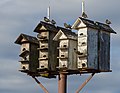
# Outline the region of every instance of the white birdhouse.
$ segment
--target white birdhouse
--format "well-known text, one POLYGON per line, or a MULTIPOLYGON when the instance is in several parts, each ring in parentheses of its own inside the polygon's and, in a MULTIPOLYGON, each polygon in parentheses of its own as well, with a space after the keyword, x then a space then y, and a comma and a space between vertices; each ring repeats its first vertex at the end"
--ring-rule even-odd
POLYGON ((15 42, 16 44, 20 44, 21 45, 21 49, 19 57, 20 56, 21 67, 20 70, 21 71, 25 72, 24 71, 36 72, 38 67, 38 49, 37 51, 38 46, 38 42, 37 38, 27 35, 23 34, 21 34, 17 39, 15 42))
POLYGON ((92 21, 84 18, 79 17, 75 22, 72 27, 73 29, 78 30, 78 53, 77 51, 78 57, 78 68, 79 68, 82 69, 80 68, 92 69, 104 71, 109 71, 110 69, 110 33, 115 33, 109 25, 97 22, 92 21))
POLYGON ((58 66, 57 57, 58 52, 57 49, 58 42, 54 41, 53 40, 54 37, 58 31, 56 26, 52 24, 45 22, 41 21, 37 26, 34 31, 35 32, 39 33, 38 34, 37 37, 39 41, 39 49, 38 47, 39 53, 39 65, 38 69, 41 70, 50 70, 54 71, 56 70, 56 66, 58 66))
POLYGON ((60 30, 59 31, 53 39, 54 40, 59 42, 59 48, 58 46, 59 52, 59 58, 58 56, 59 60, 59 67, 57 68, 65 68, 73 70, 77 69, 77 57, 75 49, 76 51, 77 49, 77 35, 73 32, 70 30, 64 28, 58 27, 60 30))

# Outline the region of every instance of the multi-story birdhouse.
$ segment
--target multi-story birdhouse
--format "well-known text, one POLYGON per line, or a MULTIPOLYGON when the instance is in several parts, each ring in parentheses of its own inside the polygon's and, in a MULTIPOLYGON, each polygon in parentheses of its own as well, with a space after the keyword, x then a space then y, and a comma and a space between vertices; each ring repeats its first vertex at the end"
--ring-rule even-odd
POLYGON ((59 27, 60 30, 59 31, 53 39, 54 40, 59 42, 59 48, 58 46, 59 52, 59 58, 58 56, 59 62, 59 67, 57 68, 65 68, 73 70, 77 69, 77 57, 76 53, 77 47, 77 35, 73 32, 70 30, 63 28, 59 27))
POLYGON ((54 37, 58 31, 56 26, 53 24, 41 21, 37 26, 34 31, 35 32, 39 33, 38 34, 37 37, 39 41, 39 49, 38 47, 39 53, 39 65, 38 69, 43 69, 52 70, 52 71, 56 70, 56 66, 58 65, 57 59, 57 55, 58 53, 57 48, 58 42, 54 41, 53 40, 54 37))
POLYGON ((110 70, 110 33, 115 33, 117 32, 113 31, 111 27, 107 24, 105 24, 97 22, 91 21, 91 20, 80 17, 75 21, 75 22, 72 27, 74 29, 78 30, 78 53, 77 51, 78 57, 78 68, 95 69, 97 70, 108 71, 110 70))
POLYGON ((15 42, 17 44, 21 45, 21 49, 20 53, 19 57, 20 55, 20 60, 21 66, 20 71, 24 71, 23 72, 25 71, 36 72, 38 67, 38 49, 37 51, 38 46, 38 42, 37 38, 27 35, 23 34, 21 34, 17 39, 15 42))

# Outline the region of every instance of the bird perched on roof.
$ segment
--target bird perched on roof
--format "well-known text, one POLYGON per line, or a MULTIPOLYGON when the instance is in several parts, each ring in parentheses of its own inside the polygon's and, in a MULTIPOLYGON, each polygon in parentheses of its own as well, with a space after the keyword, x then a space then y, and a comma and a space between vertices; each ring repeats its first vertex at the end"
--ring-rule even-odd
POLYGON ((50 22, 50 20, 46 17, 44 17, 44 21, 46 22, 50 22))
POLYGON ((69 25, 66 23, 64 23, 64 27, 67 28, 71 29, 71 25, 69 23, 69 25))
POLYGON ((51 20, 51 23, 54 25, 57 23, 53 20, 51 20))
POLYGON ((107 19, 106 19, 105 23, 109 25, 111 24, 111 21, 107 19))
POLYGON ((84 18, 88 18, 87 14, 84 12, 82 14, 83 19, 84 18))

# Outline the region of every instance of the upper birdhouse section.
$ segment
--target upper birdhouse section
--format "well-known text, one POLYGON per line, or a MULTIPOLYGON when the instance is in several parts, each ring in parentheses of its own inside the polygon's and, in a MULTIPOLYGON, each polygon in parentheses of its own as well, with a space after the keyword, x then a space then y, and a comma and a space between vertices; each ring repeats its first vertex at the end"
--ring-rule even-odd
POLYGON ((110 33, 117 33, 107 24, 102 23, 98 22, 95 22, 91 20, 81 17, 79 17, 75 22, 72 27, 73 29, 78 30, 78 53, 77 51, 78 55, 78 68, 83 69, 81 68, 92 69, 103 71, 110 71, 110 33))
POLYGON ((39 33, 38 34, 37 36, 39 43, 39 49, 38 47, 39 53, 39 59, 38 57, 39 61, 39 65, 38 69, 41 70, 48 70, 52 71, 50 70, 54 71, 56 70, 56 66, 58 66, 57 57, 58 51, 57 53, 57 48, 58 42, 54 41, 53 40, 54 37, 58 31, 58 28, 54 25, 50 23, 48 22, 50 21, 47 22, 48 19, 44 19, 47 21, 45 22, 41 21, 37 26, 34 31, 35 32, 39 33))

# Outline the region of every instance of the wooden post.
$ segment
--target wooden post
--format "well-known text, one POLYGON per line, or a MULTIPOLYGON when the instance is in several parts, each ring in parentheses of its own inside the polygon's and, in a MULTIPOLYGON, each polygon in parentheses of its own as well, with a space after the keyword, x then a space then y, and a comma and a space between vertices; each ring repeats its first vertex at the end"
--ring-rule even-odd
POLYGON ((58 93, 67 93, 67 75, 65 74, 60 73, 58 77, 58 93))

